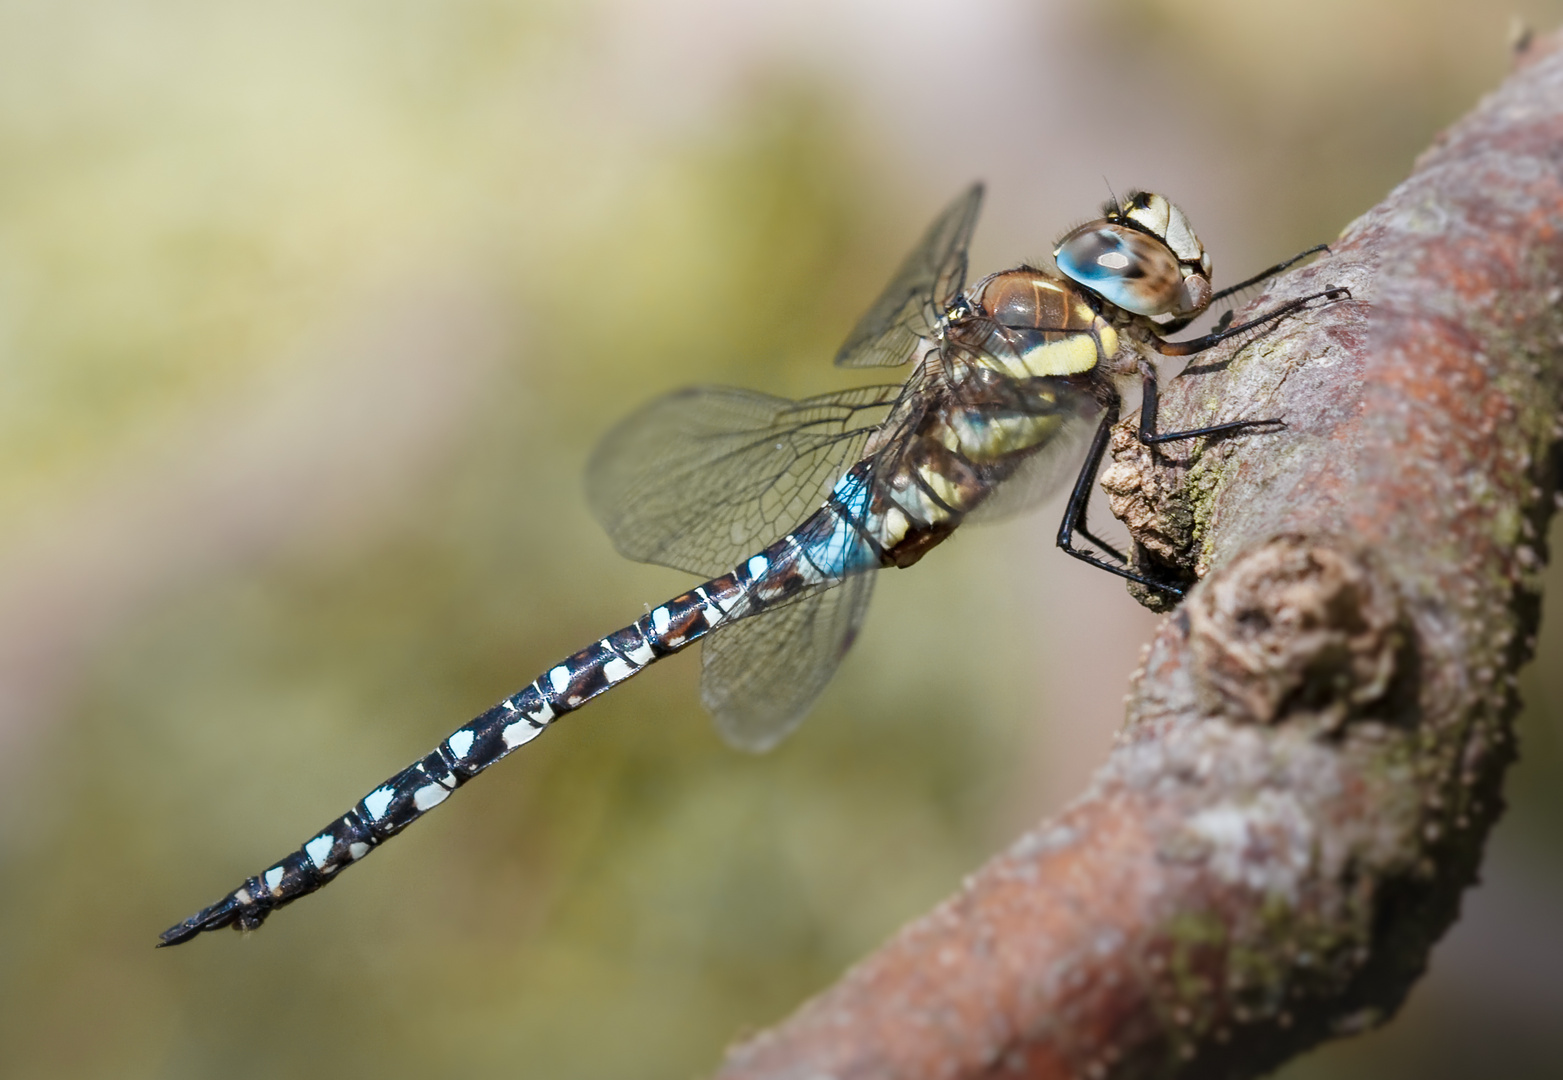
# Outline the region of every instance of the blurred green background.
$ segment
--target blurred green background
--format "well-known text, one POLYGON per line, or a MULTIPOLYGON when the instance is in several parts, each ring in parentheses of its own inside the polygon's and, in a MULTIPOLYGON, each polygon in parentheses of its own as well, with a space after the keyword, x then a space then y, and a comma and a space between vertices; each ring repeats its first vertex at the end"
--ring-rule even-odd
MULTIPOLYGON (((728 1040, 781 1016, 938 898, 1027 824, 1079 791, 1108 746, 1138 649, 1155 623, 1115 583, 1054 551, 1057 510, 955 538, 909 574, 884 574, 865 635, 803 730, 765 758, 727 751, 698 707, 693 656, 660 665, 519 754, 352 874, 247 938, 226 934, 154 953, 155 934, 269 864, 454 728, 558 659, 686 587, 688 576, 619 560, 586 514, 578 477, 595 438, 641 400, 692 381, 803 395, 846 385, 827 358, 937 207, 975 176, 991 184, 972 259, 976 273, 1038 255, 1116 186, 1163 190, 1189 211, 1226 282, 1336 233, 1404 176, 1415 153, 1505 74, 1510 11, 1543 29, 1563 23, 1563 1, 1322 0, 1306 5, 1211 0, 826 2, 390 0, 244 5, 201 0, 0 0, 0 1075, 11 1077, 689 1077, 709 1070, 728 1040)), ((1549 625, 1526 683, 1525 753, 1479 889, 1402 1016, 1384 1031, 1324 1049, 1283 1072, 1289 1080, 1556 1076, 1563 1053, 1563 634, 1549 625)))

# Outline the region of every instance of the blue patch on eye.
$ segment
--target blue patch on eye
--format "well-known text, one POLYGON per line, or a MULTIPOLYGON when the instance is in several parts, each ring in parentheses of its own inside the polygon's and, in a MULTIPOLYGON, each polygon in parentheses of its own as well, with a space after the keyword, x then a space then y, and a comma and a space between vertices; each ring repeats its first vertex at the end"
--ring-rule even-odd
POLYGON ((1067 237, 1055 252, 1055 261, 1061 272, 1074 281, 1092 290, 1112 304, 1131 312, 1150 315, 1166 309, 1156 304, 1154 297, 1147 295, 1144 280, 1146 267, 1139 261, 1144 257, 1114 229, 1098 228, 1067 237))
POLYGON ((1104 229, 1072 240, 1059 248, 1055 260, 1060 270, 1073 280, 1095 287, 1099 283, 1109 284, 1122 280, 1133 260, 1125 245, 1119 237, 1104 229))

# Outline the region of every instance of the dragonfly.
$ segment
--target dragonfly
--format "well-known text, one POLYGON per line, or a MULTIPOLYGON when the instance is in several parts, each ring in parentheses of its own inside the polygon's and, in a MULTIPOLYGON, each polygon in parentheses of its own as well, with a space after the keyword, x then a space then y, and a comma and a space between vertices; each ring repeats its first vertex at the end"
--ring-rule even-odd
POLYGON ((727 742, 750 751, 768 750, 798 725, 859 633, 878 568, 912 566, 963 523, 1014 514, 1052 495, 1075 476, 1056 541, 1067 553, 1122 577, 1179 597, 1182 586, 1145 572, 1087 525, 1089 495, 1128 388, 1140 381, 1139 441, 1149 446, 1278 426, 1278 420, 1238 419, 1182 431, 1157 432, 1157 359, 1193 355, 1238 334, 1257 332, 1308 305, 1349 295, 1340 287, 1293 299, 1236 326, 1227 314, 1211 333, 1178 342, 1168 340, 1214 304, 1323 249, 1313 248, 1221 292, 1212 290, 1210 259, 1181 209, 1159 195, 1134 191, 1103 206, 1101 217, 1066 233, 1054 250, 1054 268, 1024 265, 967 283, 967 251, 984 194, 975 183, 942 210, 834 358, 840 367, 911 367, 905 380, 792 400, 737 388, 697 387, 657 399, 612 429, 594 453, 586 477, 590 505, 622 555, 683 570, 708 579, 548 668, 539 678, 452 733, 431 752, 380 785, 289 855, 159 936, 162 948, 226 926, 251 931, 282 906, 317 891, 495 763, 545 733, 557 720, 656 662, 703 641, 701 700, 727 742))

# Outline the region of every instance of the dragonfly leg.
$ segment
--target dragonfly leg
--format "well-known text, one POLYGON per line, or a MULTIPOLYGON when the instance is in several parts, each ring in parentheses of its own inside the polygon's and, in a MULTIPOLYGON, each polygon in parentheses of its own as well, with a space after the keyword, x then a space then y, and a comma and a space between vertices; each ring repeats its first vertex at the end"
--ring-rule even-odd
POLYGON ((1284 426, 1284 421, 1278 418, 1231 421, 1194 429, 1162 433, 1156 431, 1159 406, 1159 386, 1155 371, 1150 365, 1141 363, 1142 397, 1140 422, 1137 431, 1137 437, 1142 444, 1150 446, 1205 436, 1226 434, 1258 427, 1271 427, 1284 426))
POLYGON ((1058 546, 1074 557, 1125 579, 1180 597, 1184 592, 1179 586, 1150 578, 1129 568, 1127 557, 1092 534, 1087 526, 1087 512, 1092 488, 1109 440, 1112 428, 1119 418, 1121 406, 1115 399, 1106 410, 1093 437, 1087 457, 1074 483, 1057 536, 1058 546), (1092 542, 1116 558, 1115 562, 1094 551, 1075 545, 1076 534, 1092 542))
POLYGON ((1260 283, 1280 273, 1295 264, 1315 254, 1329 252, 1328 245, 1320 244, 1309 248, 1243 281, 1223 289, 1213 294, 1210 299, 1211 304, 1260 283))
POLYGON ((1244 332, 1270 324, 1305 307, 1315 299, 1335 300, 1351 297, 1350 289, 1343 287, 1334 287, 1288 301, 1271 310, 1235 326, 1230 325, 1200 337, 1179 342, 1153 341, 1153 347, 1164 355, 1173 356, 1186 356, 1201 352, 1221 342, 1244 332))
MULTIPOLYGON (((1320 244, 1307 249, 1244 280, 1214 293, 1210 298, 1204 310, 1208 310, 1208 306, 1267 280, 1299 262, 1316 254, 1329 252, 1328 245, 1320 244)), ((1183 329, 1195 320, 1202 312, 1196 312, 1164 323, 1161 332, 1168 334, 1175 333, 1183 329)), ((1217 330, 1226 329, 1232 318, 1232 310, 1224 314, 1217 330)))
MULTIPOLYGON (((1177 432, 1157 433, 1156 428, 1159 396, 1156 373, 1148 363, 1140 361, 1143 390, 1140 423, 1137 434, 1142 444, 1150 446, 1203 436, 1227 434, 1262 426, 1284 426, 1284 421, 1278 418, 1235 421, 1177 432)), ((1230 318, 1223 318, 1216 331, 1202 337, 1180 342, 1158 342, 1154 346, 1165 355, 1182 356, 1195 354, 1236 335, 1267 325, 1299 310, 1317 299, 1334 300, 1350 297, 1350 289, 1335 287, 1289 301, 1261 315, 1235 326, 1229 325, 1230 318)), ((1274 267, 1253 279, 1233 287, 1234 290, 1255 282, 1324 247, 1320 245, 1274 267)))

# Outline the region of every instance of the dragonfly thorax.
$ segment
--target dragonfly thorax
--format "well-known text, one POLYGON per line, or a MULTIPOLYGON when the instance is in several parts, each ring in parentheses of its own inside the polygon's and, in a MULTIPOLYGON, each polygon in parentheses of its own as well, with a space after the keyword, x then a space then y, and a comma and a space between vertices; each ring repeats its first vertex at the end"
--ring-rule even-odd
POLYGON ((970 292, 976 317, 971 326, 986 339, 980 344, 985 363, 1012 377, 1025 378, 1082 374, 1118 352, 1117 334, 1084 291, 1053 273, 1032 268, 1022 268, 993 274, 977 283, 970 292))
POLYGON ((1160 195, 1133 192, 1122 205, 1108 204, 1103 218, 1074 229, 1061 240, 1053 253, 1060 272, 1115 306, 1133 314, 1149 317, 1164 315, 1182 316, 1197 314, 1211 302, 1210 259, 1182 211, 1160 195))
POLYGON ((1073 286, 1043 271, 1024 268, 994 274, 980 282, 975 291, 977 303, 990 319, 1000 326, 1013 330, 1070 331, 1090 328, 1096 313, 1073 286))

